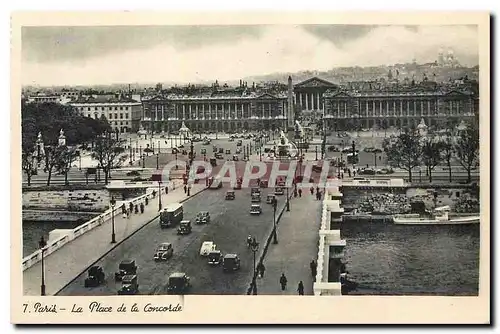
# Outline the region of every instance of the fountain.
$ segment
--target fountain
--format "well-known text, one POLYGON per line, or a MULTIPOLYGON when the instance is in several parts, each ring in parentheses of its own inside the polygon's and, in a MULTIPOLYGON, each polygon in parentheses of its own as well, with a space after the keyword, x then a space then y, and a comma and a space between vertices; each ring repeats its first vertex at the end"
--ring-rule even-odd
POLYGON ((289 140, 283 131, 284 130, 280 130, 280 137, 279 142, 276 146, 276 151, 279 158, 285 157, 286 158, 293 158, 293 159, 297 158, 298 152, 298 150, 295 144, 289 140))

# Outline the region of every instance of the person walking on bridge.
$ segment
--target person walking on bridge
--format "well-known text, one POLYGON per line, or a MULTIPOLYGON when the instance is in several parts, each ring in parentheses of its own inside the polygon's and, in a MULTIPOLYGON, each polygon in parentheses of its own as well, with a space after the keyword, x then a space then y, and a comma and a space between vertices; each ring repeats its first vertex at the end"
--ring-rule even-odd
POLYGON ((304 295, 304 286, 302 281, 300 281, 298 285, 297 292, 298 290, 299 295, 304 295))
POLYGON ((286 289, 287 281, 287 279, 284 273, 283 272, 280 278, 280 283, 282 292, 283 291, 286 289))
POLYGON ((315 260, 312 260, 310 264, 311 274, 313 278, 313 280, 314 282, 316 277, 317 271, 317 264, 315 260))

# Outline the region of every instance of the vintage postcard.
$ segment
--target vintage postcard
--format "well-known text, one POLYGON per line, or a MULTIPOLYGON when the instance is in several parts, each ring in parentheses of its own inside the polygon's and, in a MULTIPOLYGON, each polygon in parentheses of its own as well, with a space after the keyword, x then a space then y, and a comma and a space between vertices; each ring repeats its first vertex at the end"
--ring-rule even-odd
POLYGON ((486 324, 490 322, 490 129, 490 19, 488 13, 409 12, 405 13, 235 13, 31 12, 12 15, 12 209, 11 322, 19 324, 41 323, 198 324, 398 324, 407 323, 486 324))

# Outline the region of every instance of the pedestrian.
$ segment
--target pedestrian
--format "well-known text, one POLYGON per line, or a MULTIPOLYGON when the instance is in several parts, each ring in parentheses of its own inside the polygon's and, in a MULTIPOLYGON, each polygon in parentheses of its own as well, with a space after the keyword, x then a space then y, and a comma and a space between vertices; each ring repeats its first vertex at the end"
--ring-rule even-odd
POLYGON ((317 272, 317 262, 316 264, 315 260, 312 260, 310 264, 311 274, 314 280, 315 280, 315 279, 317 272))
POLYGON ((126 206, 124 202, 121 207, 122 211, 122 213, 126 213, 126 206))
POLYGON ((310 190, 311 195, 315 194, 314 193, 314 187, 311 187, 310 190))
POLYGON ((141 201, 140 206, 140 210, 141 214, 144 213, 144 205, 141 201))
POLYGON ((187 196, 190 196, 190 191, 191 187, 190 185, 187 189, 187 196))
POLYGON ((186 195, 187 191, 187 187, 188 186, 184 185, 184 192, 186 195))
POLYGON ((133 203, 131 202, 129 202, 129 211, 132 212, 133 208, 133 203))
POLYGON ((352 170, 348 169, 348 176, 351 177, 351 171, 352 170))
POLYGON ((302 281, 300 281, 298 285, 297 292, 298 290, 299 295, 304 295, 304 286, 302 281))
POLYGON ((341 179, 345 178, 344 177, 344 173, 341 173, 341 179))
POLYGON ((297 189, 294 189, 294 197, 296 198, 298 195, 297 189))
POLYGON ((282 291, 284 291, 286 288, 287 283, 287 279, 284 273, 283 272, 280 278, 280 283, 282 291))
POLYGON ((320 191, 319 186, 317 186, 316 189, 316 193, 319 193, 320 191))
POLYGON ((168 186, 166 186, 165 189, 165 193, 168 194, 168 186))
POLYGON ((128 216, 126 211, 123 211, 122 216, 125 220, 128 216))
POLYGON ((298 190, 299 196, 300 198, 302 195, 302 189, 300 189, 298 190))

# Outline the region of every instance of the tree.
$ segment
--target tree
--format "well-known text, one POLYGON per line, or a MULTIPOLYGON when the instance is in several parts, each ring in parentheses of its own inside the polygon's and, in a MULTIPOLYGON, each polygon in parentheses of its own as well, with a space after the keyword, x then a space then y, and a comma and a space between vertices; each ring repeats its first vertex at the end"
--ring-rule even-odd
POLYGON ((426 167, 427 173, 429 177, 429 182, 432 182, 432 172, 437 165, 441 162, 443 149, 443 145, 441 142, 433 140, 433 138, 428 138, 424 140, 422 147, 422 161, 426 167))
POLYGON ((27 177, 28 186, 32 185, 31 184, 31 178, 36 172, 36 167, 34 150, 27 150, 23 148, 22 153, 22 170, 26 173, 27 177))
POLYGON ((125 150, 123 140, 118 140, 110 133, 105 134, 107 135, 97 137, 96 142, 92 151, 91 155, 93 159, 97 160, 102 168, 105 175, 105 184, 107 184, 111 169, 118 167, 127 159, 127 156, 122 154, 125 150))
POLYGON ((69 185, 68 178, 68 173, 71 168, 72 164, 76 159, 78 157, 78 153, 76 149, 64 146, 60 149, 56 165, 56 169, 59 173, 63 173, 65 176, 65 185, 69 185))
POLYGON ((384 137, 387 137, 387 130, 389 126, 388 120, 387 119, 383 119, 381 122, 380 128, 384 130, 384 137))
POLYGON ((420 165, 420 160, 422 153, 422 148, 420 144, 420 135, 415 131, 407 131, 396 137, 391 137, 384 141, 384 149, 387 155, 387 159, 392 167, 398 167, 404 170, 408 171, 409 178, 409 182, 412 182, 412 169, 420 165))
POLYGON ((456 142, 454 146, 456 154, 456 157, 461 166, 466 170, 468 175, 467 182, 470 183, 471 181, 471 173, 472 169, 478 165, 479 161, 479 132, 478 128, 474 126, 470 126, 465 130, 461 131, 456 142))
POLYGON ((445 140, 441 142, 442 153, 443 157, 445 160, 448 168, 449 176, 449 181, 451 184, 452 180, 452 176, 451 161, 454 155, 454 147, 449 136, 445 140))
POLYGON ((47 181, 47 186, 50 186, 51 177, 55 167, 56 171, 61 164, 60 160, 63 153, 66 149, 66 147, 64 146, 46 146, 45 149, 45 170, 48 174, 47 181))

